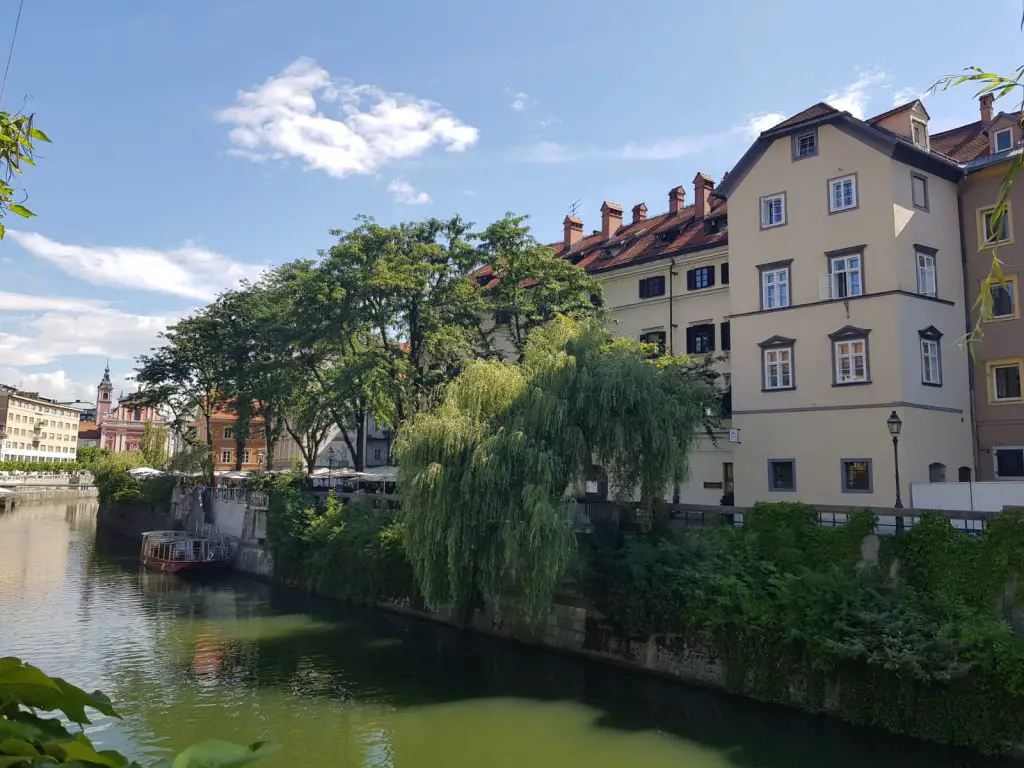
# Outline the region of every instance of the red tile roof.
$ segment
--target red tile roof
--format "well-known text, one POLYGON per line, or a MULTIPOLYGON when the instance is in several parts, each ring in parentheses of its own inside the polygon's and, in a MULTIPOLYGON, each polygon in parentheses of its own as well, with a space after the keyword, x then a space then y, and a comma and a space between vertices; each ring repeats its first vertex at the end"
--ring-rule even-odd
POLYGON ((819 102, 772 127, 767 132, 772 132, 792 127, 801 123, 817 119, 832 114, 840 112, 830 105, 824 102, 819 102))
POLYGON ((933 149, 961 163, 969 162, 990 153, 990 144, 987 131, 987 125, 980 120, 972 123, 930 136, 930 144, 933 149))
MULTIPOLYGON (((568 259, 590 273, 598 273, 668 257, 679 252, 727 245, 728 234, 721 221, 727 212, 726 200, 712 193, 709 214, 701 221, 694 216, 695 206, 686 206, 674 214, 666 212, 635 223, 626 223, 605 241, 600 231, 582 238, 566 251, 563 241, 548 245, 554 252, 554 258, 568 259)), ((485 281, 480 279, 492 274, 491 266, 485 265, 472 275, 485 287, 492 285, 497 280, 485 281)))
MULTIPOLYGON (((866 122, 873 124, 891 116, 902 112, 908 110, 920 102, 920 99, 915 99, 867 119, 866 122)), ((927 116, 927 112, 922 105, 922 109, 927 116)))

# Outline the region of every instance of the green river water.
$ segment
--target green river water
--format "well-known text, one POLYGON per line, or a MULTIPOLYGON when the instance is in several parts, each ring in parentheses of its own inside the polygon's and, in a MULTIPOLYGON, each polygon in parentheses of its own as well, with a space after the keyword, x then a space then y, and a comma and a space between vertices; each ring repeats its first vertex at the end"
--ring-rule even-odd
POLYGON ((124 715, 123 721, 97 719, 89 734, 105 748, 113 747, 144 761, 157 760, 197 740, 215 737, 247 742, 266 738, 282 744, 282 751, 260 764, 261 768, 559 768, 846 768, 856 766, 987 767, 1015 765, 843 725, 542 650, 458 632, 432 624, 321 600, 245 578, 232 576, 200 582, 139 571, 136 544, 96 532, 94 503, 26 505, 0 515, 0 656, 14 655, 87 688, 105 690, 124 715))

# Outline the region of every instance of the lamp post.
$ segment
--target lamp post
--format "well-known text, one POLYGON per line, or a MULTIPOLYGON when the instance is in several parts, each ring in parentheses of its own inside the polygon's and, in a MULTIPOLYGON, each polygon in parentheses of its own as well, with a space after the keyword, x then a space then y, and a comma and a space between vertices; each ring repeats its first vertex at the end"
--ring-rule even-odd
MULTIPOLYGON (((892 439, 894 456, 894 466, 896 490, 896 495, 894 507, 898 510, 903 508, 901 497, 898 452, 898 441, 902 426, 902 421, 894 409, 887 420, 887 426, 892 439)), ((904 522, 902 517, 896 517, 896 533, 902 533, 904 529, 904 522)))
POLYGON ((335 453, 333 446, 329 446, 327 450, 329 467, 328 484, 329 492, 333 492, 332 486, 333 468, 335 453))
POLYGON ((263 451, 257 451, 257 471, 261 471, 263 466, 265 455, 263 451))

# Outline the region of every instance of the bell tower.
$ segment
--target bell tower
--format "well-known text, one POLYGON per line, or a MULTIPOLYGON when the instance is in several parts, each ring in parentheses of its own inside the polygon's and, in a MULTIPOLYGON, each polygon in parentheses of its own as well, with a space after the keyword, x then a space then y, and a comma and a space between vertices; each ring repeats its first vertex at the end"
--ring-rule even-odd
POLYGON ((108 358, 103 377, 97 389, 96 412, 96 417, 97 423, 102 423, 109 412, 111 407, 112 394, 113 386, 110 378, 109 365, 109 358, 108 358))

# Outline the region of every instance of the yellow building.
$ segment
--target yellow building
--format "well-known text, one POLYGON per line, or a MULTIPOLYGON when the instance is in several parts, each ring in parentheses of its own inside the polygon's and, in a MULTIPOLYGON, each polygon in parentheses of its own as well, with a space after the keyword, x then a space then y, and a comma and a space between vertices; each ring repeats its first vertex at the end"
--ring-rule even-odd
POLYGON ((76 409, 61 405, 55 401, 41 397, 36 393, 24 392, 11 387, 0 387, 0 460, 8 461, 73 462, 76 458, 79 422, 79 413, 76 409))

